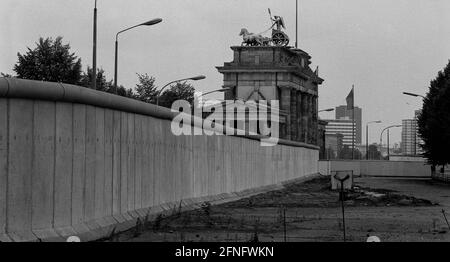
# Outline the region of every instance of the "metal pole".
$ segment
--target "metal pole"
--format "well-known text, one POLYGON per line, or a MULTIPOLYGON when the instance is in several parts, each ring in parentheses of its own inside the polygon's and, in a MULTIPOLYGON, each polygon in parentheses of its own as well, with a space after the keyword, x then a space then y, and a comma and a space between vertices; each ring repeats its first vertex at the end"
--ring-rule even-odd
POLYGON ((341 192, 340 190, 341 198, 342 215, 343 223, 343 230, 344 242, 346 242, 346 234, 345 217, 344 200, 344 191, 343 193, 344 187, 344 180, 342 180, 340 181, 341 185, 341 192))
POLYGON ((148 26, 160 23, 163 20, 160 18, 158 18, 130 27, 118 32, 116 35, 115 50, 115 61, 114 80, 114 93, 117 94, 117 87, 118 81, 117 82, 118 59, 118 35, 124 32, 140 26, 148 26))
POLYGON ((388 162, 390 159, 390 140, 389 142, 390 136, 390 129, 388 129, 387 132, 387 148, 388 158, 388 162))
POLYGON ((383 160, 383 136, 384 128, 381 132, 380 139, 380 160, 383 160))
POLYGON ((298 0, 296 0, 296 38, 295 47, 298 48, 298 0))
POLYGON ((97 70, 97 64, 96 60, 97 52, 97 0, 95 0, 94 16, 93 35, 93 66, 92 71, 93 69, 92 78, 92 89, 96 90, 96 86, 97 70))
POLYGON ((381 133, 380 140, 380 160, 382 160, 382 135, 384 131, 381 133))
POLYGON ((118 39, 116 35, 115 50, 115 62, 114 79, 114 93, 117 94, 117 78, 118 62, 118 39))
POLYGON ((343 226, 344 242, 346 242, 346 233, 345 218, 345 214, 344 203, 345 199, 344 192, 344 182, 351 177, 348 175, 347 174, 344 178, 340 178, 337 173, 334 176, 335 179, 339 181, 341 186, 340 191, 339 197, 341 202, 342 214, 343 226))
POLYGON ((368 140, 368 123, 366 126, 366 160, 369 160, 369 156, 368 155, 369 151, 368 140))
POLYGON ((287 237, 286 222, 286 208, 283 208, 283 218, 284 234, 284 242, 287 242, 287 237))

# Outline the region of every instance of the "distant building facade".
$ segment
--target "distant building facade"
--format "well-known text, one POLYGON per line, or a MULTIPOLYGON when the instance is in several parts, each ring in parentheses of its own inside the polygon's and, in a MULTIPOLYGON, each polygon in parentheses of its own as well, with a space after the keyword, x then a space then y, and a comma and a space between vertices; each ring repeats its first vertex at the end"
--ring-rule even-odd
MULTIPOLYGON (((342 118, 344 119, 330 119, 326 120, 328 123, 326 127, 326 135, 335 135, 339 134, 342 135, 342 142, 344 146, 348 146, 351 148, 352 146, 353 132, 356 131, 356 125, 351 119, 347 118, 342 118)), ((356 139, 356 133, 355 136, 355 148, 357 144, 356 139)))
POLYGON ((422 112, 418 109, 415 113, 415 119, 406 119, 402 121, 402 134, 401 150, 403 155, 410 156, 416 156, 422 154, 422 150, 420 146, 423 142, 420 138, 418 132, 417 116, 422 112))
MULTIPOLYGON (((354 106, 354 114, 356 127, 355 132, 355 144, 360 145, 362 142, 362 109, 358 107, 354 106)), ((335 108, 335 119, 339 120, 340 119, 348 119, 352 120, 353 118, 353 114, 352 110, 348 110, 346 105, 342 105, 344 106, 339 106, 335 108)))
POLYGON ((417 129, 418 131, 417 120, 415 119, 407 119, 402 121, 402 137, 401 150, 403 155, 412 156, 420 155, 422 154, 422 150, 420 147, 420 143, 421 145, 422 141, 418 135, 417 129))
POLYGON ((419 161, 426 162, 426 159, 420 156, 407 156, 395 155, 391 155, 389 160, 392 161, 405 161, 410 162, 408 161, 415 162, 419 161))

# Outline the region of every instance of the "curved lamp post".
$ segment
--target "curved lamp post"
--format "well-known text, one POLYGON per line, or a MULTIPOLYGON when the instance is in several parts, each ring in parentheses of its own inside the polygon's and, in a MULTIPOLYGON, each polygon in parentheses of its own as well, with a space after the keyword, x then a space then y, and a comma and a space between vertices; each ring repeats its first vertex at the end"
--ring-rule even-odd
POLYGON ((223 89, 219 89, 211 91, 204 93, 199 96, 198 97, 198 98, 211 94, 211 93, 222 92, 230 91, 232 89, 230 88, 221 88, 223 89))
POLYGON ((194 99, 194 100, 192 104, 194 108, 195 99, 198 103, 202 103, 200 102, 203 97, 210 94, 218 92, 224 92, 232 90, 232 88, 221 88, 223 89, 219 89, 211 91, 204 93, 203 93, 200 95, 196 97, 198 98, 194 99))
POLYGON ((318 113, 323 112, 331 112, 335 110, 334 108, 328 108, 330 109, 319 110, 318 113))
MULTIPOLYGON (((413 93, 407 92, 403 92, 404 95, 406 95, 414 97, 422 97, 425 101, 426 97, 425 96, 413 93)), ((417 147, 417 143, 416 139, 417 135, 417 130, 414 132, 416 132, 414 138, 414 155, 418 154, 417 153, 416 149, 417 147)))
POLYGON ((389 126, 382 130, 380 137, 380 148, 382 148, 382 136, 385 130, 386 131, 387 129, 388 133, 388 139, 387 137, 388 142, 387 146, 388 160, 390 159, 389 144, 389 129, 392 128, 398 127, 402 127, 402 125, 391 125, 393 126, 389 126))
POLYGON ((93 22, 94 20, 93 27, 93 55, 92 74, 92 89, 96 90, 97 67, 97 22, 97 0, 95 0, 94 13, 93 22))
POLYGON ((405 95, 416 97, 423 97, 421 98, 425 99, 425 96, 413 93, 407 92, 403 92, 404 96, 405 95))
POLYGON ((116 35, 115 48, 115 57, 114 84, 114 91, 117 95, 117 78, 118 60, 118 35, 124 32, 140 26, 149 26, 157 24, 163 21, 162 20, 161 18, 157 18, 157 19, 150 20, 144 23, 139 24, 128 28, 118 32, 116 35))
POLYGON ((200 75, 198 76, 187 78, 181 79, 172 81, 163 86, 158 93, 156 101, 156 104, 159 105, 159 98, 162 93, 163 90, 168 86, 172 84, 184 81, 186 81, 190 80, 195 81, 202 80, 206 78, 204 75, 200 75))
POLYGON ((371 121, 366 124, 366 160, 369 160, 369 154, 368 156, 369 151, 368 138, 368 132, 369 124, 376 123, 382 123, 382 121, 378 121, 380 120, 376 121, 371 121))

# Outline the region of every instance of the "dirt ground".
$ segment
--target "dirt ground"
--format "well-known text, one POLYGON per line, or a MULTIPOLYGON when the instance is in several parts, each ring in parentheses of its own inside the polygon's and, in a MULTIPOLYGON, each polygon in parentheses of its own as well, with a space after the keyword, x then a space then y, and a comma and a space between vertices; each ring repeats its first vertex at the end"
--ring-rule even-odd
MULTIPOLYGON (((280 190, 265 193, 233 202, 215 206, 205 202, 199 210, 176 213, 166 217, 160 216, 154 221, 147 222, 133 229, 115 236, 107 241, 172 242, 201 242, 205 241, 224 242, 276 242, 291 241, 302 242, 343 241, 343 228, 341 203, 339 199, 339 193, 331 190, 330 177, 321 177, 302 183, 289 185, 280 190)), ((402 241, 450 241, 450 230, 445 218, 450 219, 450 186, 429 180, 418 179, 355 178, 355 188, 345 194, 345 224, 347 241, 365 242, 368 236, 378 236, 383 242, 402 241)))

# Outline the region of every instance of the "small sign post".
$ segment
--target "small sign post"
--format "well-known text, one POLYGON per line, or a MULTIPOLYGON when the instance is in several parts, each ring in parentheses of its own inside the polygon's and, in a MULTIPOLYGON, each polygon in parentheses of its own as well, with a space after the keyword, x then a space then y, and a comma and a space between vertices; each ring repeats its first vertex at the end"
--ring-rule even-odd
POLYGON ((339 173, 338 173, 334 175, 334 178, 339 181, 341 186, 340 189, 340 194, 339 198, 341 202, 342 212, 343 231, 344 242, 346 242, 346 233, 345 218, 345 214, 344 203, 345 199, 344 194, 344 182, 350 178, 350 177, 348 174, 344 177, 343 178, 339 176, 339 173))

